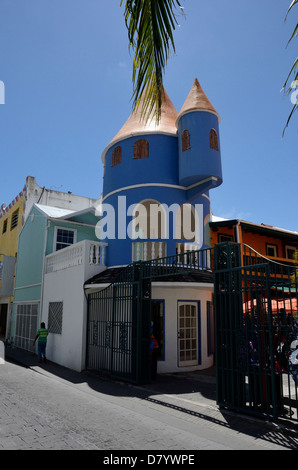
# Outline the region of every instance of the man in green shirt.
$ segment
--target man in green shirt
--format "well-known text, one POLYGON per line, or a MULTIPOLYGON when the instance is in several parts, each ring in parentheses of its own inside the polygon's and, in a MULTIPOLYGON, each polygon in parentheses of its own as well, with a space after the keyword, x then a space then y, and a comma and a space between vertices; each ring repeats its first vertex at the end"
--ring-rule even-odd
POLYGON ((44 362, 46 359, 46 347, 47 341, 48 331, 45 327, 45 323, 43 322, 42 322, 33 343, 33 347, 38 339, 38 358, 39 362, 44 362))

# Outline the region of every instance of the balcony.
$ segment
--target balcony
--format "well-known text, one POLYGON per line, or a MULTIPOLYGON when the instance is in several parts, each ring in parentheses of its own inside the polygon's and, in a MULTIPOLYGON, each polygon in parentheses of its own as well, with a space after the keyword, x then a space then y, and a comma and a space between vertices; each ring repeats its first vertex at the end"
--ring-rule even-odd
POLYGON ((275 274, 279 274, 288 275, 288 273, 292 274, 296 273, 298 268, 297 261, 288 258, 284 258, 269 256, 262 255, 258 253, 248 246, 244 246, 242 256, 243 262, 243 266, 256 265, 261 264, 267 261, 271 262, 271 266, 275 268, 274 269, 275 274))
POLYGON ((85 240, 72 245, 52 253, 46 256, 45 274, 47 274, 78 266, 82 266, 105 267, 105 251, 108 243, 97 242, 88 240, 85 240))

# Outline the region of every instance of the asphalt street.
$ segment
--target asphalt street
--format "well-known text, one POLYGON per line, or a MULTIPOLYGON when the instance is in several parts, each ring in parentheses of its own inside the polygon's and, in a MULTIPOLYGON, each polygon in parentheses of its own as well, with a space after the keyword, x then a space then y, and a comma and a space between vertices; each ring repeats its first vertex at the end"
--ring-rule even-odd
POLYGON ((0 366, 1 386, 0 436, 0 450, 94 450, 123 452, 140 450, 154 452, 196 452, 204 450, 298 450, 298 441, 296 433, 286 432, 278 426, 271 425, 219 410, 215 400, 215 380, 214 371, 182 375, 172 374, 158 375, 156 381, 146 386, 136 386, 110 379, 86 372, 78 373, 49 362, 39 365, 35 355, 14 353, 12 349, 0 366))

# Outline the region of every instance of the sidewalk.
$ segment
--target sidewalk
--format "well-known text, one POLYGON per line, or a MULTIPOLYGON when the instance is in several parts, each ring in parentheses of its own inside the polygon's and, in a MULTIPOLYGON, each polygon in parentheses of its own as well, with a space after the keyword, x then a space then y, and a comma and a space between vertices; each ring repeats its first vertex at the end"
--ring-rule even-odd
POLYGON ((78 386, 86 381, 94 394, 98 391, 117 394, 120 386, 125 389, 126 394, 174 409, 178 412, 186 413, 215 426, 231 427, 245 434, 253 435, 259 433, 265 432, 281 434, 288 434, 294 437, 298 436, 298 426, 271 423, 256 418, 219 409, 216 402, 216 381, 215 368, 194 372, 166 374, 158 374, 156 380, 149 384, 140 386, 129 384, 108 378, 96 373, 87 371, 77 372, 49 361, 39 365, 36 355, 27 351, 16 348, 6 347, 5 352, 5 360, 16 363, 48 376, 53 376, 57 379, 66 381, 74 386, 78 386))

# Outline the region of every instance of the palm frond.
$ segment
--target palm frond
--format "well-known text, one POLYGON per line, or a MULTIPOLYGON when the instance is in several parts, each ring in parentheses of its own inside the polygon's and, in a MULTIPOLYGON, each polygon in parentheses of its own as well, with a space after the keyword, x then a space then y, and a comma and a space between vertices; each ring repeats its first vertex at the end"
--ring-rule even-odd
POLYGON ((294 29, 294 30, 291 36, 288 41, 288 44, 291 42, 294 37, 298 35, 298 23, 297 23, 295 28, 294 29))
MULTIPOLYGON (((298 81, 298 58, 296 58, 285 81, 283 88, 284 88, 286 94, 293 92, 293 83, 297 81, 298 81), (288 88, 288 84, 291 79, 291 78, 293 74, 292 82, 291 80, 291 84, 288 88)), ((285 126, 283 132, 283 136, 284 136, 286 128, 287 128, 290 121, 294 113, 294 112, 298 110, 298 103, 296 102, 293 106, 291 111, 289 115, 285 126)), ((289 39, 288 44, 292 41, 294 37, 297 37, 298 33, 298 23, 297 23, 292 34, 291 35, 289 39)), ((290 5, 287 12, 285 19, 286 20, 290 12, 295 5, 298 5, 298 0, 293 0, 290 5)))
POLYGON ((288 15, 292 8, 297 4, 298 4, 298 0, 293 0, 290 5, 287 12, 286 17, 286 19, 288 15))
MULTIPOLYGON (((177 18, 174 9, 181 7, 179 0, 126 0, 125 9, 125 21, 128 32, 129 47, 134 49, 133 68, 133 108, 137 109, 140 104, 141 97, 143 96, 141 114, 144 120, 148 120, 154 111, 157 122, 160 118, 163 88, 163 75, 171 49, 175 53, 175 47, 173 35, 177 22, 177 18)), ((123 4, 123 0, 121 0, 120 6, 123 4)))

